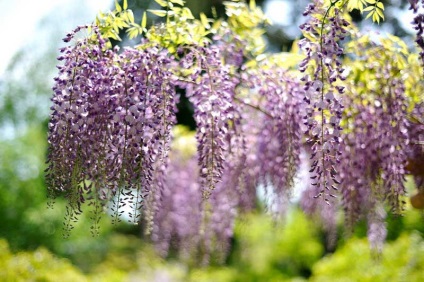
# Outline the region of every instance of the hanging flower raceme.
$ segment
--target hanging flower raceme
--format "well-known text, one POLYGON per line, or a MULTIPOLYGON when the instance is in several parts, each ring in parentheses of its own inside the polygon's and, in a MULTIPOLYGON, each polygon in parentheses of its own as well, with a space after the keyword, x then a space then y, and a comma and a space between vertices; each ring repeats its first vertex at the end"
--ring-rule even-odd
MULTIPOLYGON (((72 229, 71 222, 81 211, 81 204, 88 199, 93 208, 94 231, 96 229, 104 205, 110 200, 114 200, 114 219, 118 221, 125 205, 129 205, 131 209, 130 216, 134 222, 138 221, 143 200, 153 187, 157 186, 155 174, 166 160, 170 139, 170 130, 175 122, 175 93, 166 55, 153 48, 144 51, 128 48, 118 55, 118 49, 107 50, 104 45, 104 40, 94 26, 95 38, 79 39, 75 45, 63 48, 60 60, 64 61, 64 65, 59 67, 59 75, 55 80, 53 103, 49 133, 49 152, 47 176, 50 194, 64 193, 69 201, 65 229, 72 229)), ((77 30, 65 38, 65 43, 70 41, 77 30)))
POLYGON ((295 175, 299 168, 300 162, 300 151, 302 140, 302 131, 301 127, 302 115, 302 101, 304 94, 299 82, 285 70, 274 66, 266 70, 254 71, 249 71, 242 81, 245 86, 250 86, 251 95, 246 101, 240 97, 241 105, 245 108, 242 112, 248 112, 251 117, 245 119, 246 126, 244 133, 249 140, 247 150, 251 155, 246 166, 247 172, 250 176, 251 186, 263 185, 273 203, 271 209, 282 215, 293 187, 295 175), (258 113, 251 113, 252 109, 258 113), (258 117, 253 118, 254 114, 258 117))
POLYGON ((194 155, 187 157, 177 150, 171 152, 170 161, 165 178, 164 187, 161 200, 161 208, 154 214, 152 230, 152 240, 161 256, 166 257, 171 249, 178 250, 182 259, 189 260, 193 258, 198 252, 200 240, 200 233, 202 218, 201 214, 202 202, 202 191, 198 179, 198 172, 197 161, 194 155))
MULTIPOLYGON (((159 253, 165 257, 175 250, 186 260, 198 259, 197 263, 223 262, 230 248, 235 219, 239 213, 254 210, 258 202, 257 195, 264 189, 268 208, 276 215, 284 215, 297 173, 302 172, 301 165, 310 165, 310 181, 300 200, 301 206, 307 214, 318 214, 322 220, 330 248, 336 241, 338 203, 343 207, 346 225, 350 231, 359 220, 367 219, 369 240, 374 249, 381 250, 386 233, 384 204, 388 203, 396 214, 402 211, 405 192, 404 177, 408 171, 415 176, 421 198, 423 194, 423 173, 413 170, 423 162, 423 105, 411 86, 420 81, 416 73, 416 56, 411 56, 401 40, 390 36, 379 38, 378 43, 368 37, 355 37, 355 27, 349 29, 352 40, 345 47, 353 53, 345 55, 341 43, 347 35, 349 24, 343 17, 345 10, 355 8, 369 12, 377 22, 382 16, 383 3, 377 2, 364 9, 361 1, 313 0, 304 13, 308 20, 301 28, 305 38, 298 43, 305 56, 301 62, 296 61, 298 71, 291 69, 292 61, 281 61, 281 57, 262 54, 262 41, 245 37, 249 30, 260 35, 258 18, 243 24, 237 18, 249 19, 249 10, 255 10, 256 17, 262 17, 253 2, 241 15, 236 11, 245 4, 227 5, 231 21, 192 20, 188 9, 182 8, 177 1, 167 3, 167 25, 146 29, 146 17, 140 26, 133 22, 131 11, 123 9, 110 13, 119 20, 110 24, 103 16, 97 19, 102 28, 85 26, 77 28, 63 39, 68 45, 61 49, 59 72, 53 89, 46 177, 51 198, 61 194, 68 200, 64 226, 66 236, 86 203, 93 221, 92 234, 97 234, 100 219, 105 210, 112 213, 113 222, 119 222, 125 213, 133 223, 142 223, 159 253), (191 135, 193 149, 186 156, 184 150, 171 149, 171 129, 176 128, 177 87, 186 94, 193 107, 197 133, 191 135), (120 30, 120 20, 127 25, 130 37, 141 33, 145 38, 137 48, 109 48, 110 43, 100 33, 100 28, 108 36, 117 36, 106 29, 120 30), (353 79, 345 82, 347 72, 342 65, 341 56, 353 79), (82 29, 88 32, 88 38, 76 39, 82 29), (311 157, 304 162, 300 158, 301 152, 307 152, 311 157), (190 40, 192 30, 200 40, 190 40), (169 45, 170 37, 179 39, 169 45), (406 69, 409 61, 414 67, 406 69)), ((417 44, 423 48, 423 20, 418 1, 409 1, 416 15, 417 44)))
POLYGON ((239 115, 233 105, 233 97, 238 80, 230 76, 229 67, 221 62, 220 52, 218 48, 214 46, 209 46, 208 48, 200 47, 193 47, 184 57, 181 62, 182 69, 192 69, 189 77, 192 82, 186 83, 187 96, 194 107, 194 118, 197 124, 196 137, 198 144, 198 154, 200 170, 201 183, 205 198, 209 197, 211 192, 220 180, 224 169, 225 159, 225 154, 228 149, 228 143, 239 122, 238 119, 239 115))
POLYGON ((408 127, 408 132, 410 140, 410 143, 407 150, 407 156, 408 160, 407 167, 408 173, 413 174, 416 185, 420 193, 424 194, 424 103, 417 103, 411 113, 411 120, 408 127))
POLYGON ((381 176, 381 160, 378 155, 381 149, 380 141, 378 131, 379 122, 383 117, 380 115, 376 115, 374 111, 370 111, 368 108, 358 104, 358 114, 353 118, 354 129, 343 137, 342 154, 339 169, 340 175, 343 182, 341 186, 341 202, 344 210, 346 231, 349 235, 352 232, 355 225, 360 219, 366 219, 368 223, 368 238, 373 250, 381 252, 384 241, 387 233, 385 221, 386 212, 383 205, 384 199, 383 195, 385 194, 383 180, 381 176))
POLYGON ((424 1, 421 1, 421 12, 420 9, 420 5, 419 0, 409 0, 410 4, 410 8, 408 9, 412 10, 415 16, 412 22, 413 27, 416 31, 416 37, 415 41, 420 49, 421 49, 420 54, 421 59, 424 67, 424 10, 424 1))
MULTIPOLYGON (((374 115, 368 108, 358 104, 357 113, 350 124, 353 126, 352 132, 348 127, 347 132, 343 137, 343 143, 341 149, 342 154, 340 158, 341 162, 339 167, 339 171, 343 184, 341 187, 341 202, 344 210, 345 218, 345 224, 348 233, 352 232, 353 228, 357 221, 363 217, 371 207, 370 201, 373 195, 371 188, 378 177, 380 172, 378 168, 380 165, 377 155, 378 147, 378 140, 376 140, 375 130, 374 126, 378 123, 379 116, 374 115)), ((349 101, 353 104, 353 100, 349 101)))
POLYGON ((401 197, 406 194, 405 185, 405 166, 407 161, 406 150, 409 142, 407 113, 406 98, 404 92, 405 90, 402 78, 390 77, 388 69, 383 69, 383 78, 389 83, 385 90, 387 107, 384 118, 381 123, 380 128, 381 135, 379 137, 381 141, 380 155, 382 166, 382 172, 383 184, 386 189, 385 193, 388 201, 391 206, 394 213, 400 214, 403 210, 404 203, 401 197), (382 129, 388 129, 385 131, 382 129))
MULTIPOLYGON (((59 67, 59 74, 55 79, 53 102, 51 118, 49 125, 49 144, 48 166, 46 176, 50 195, 53 199, 57 194, 64 193, 69 202, 64 225, 65 231, 72 229, 72 221, 76 220, 76 216, 81 213, 81 205, 86 199, 87 194, 93 200, 94 210, 94 230, 98 222, 99 206, 99 201, 106 197, 105 191, 98 191, 98 183, 86 184, 85 179, 95 177, 100 182, 107 183, 108 169, 107 165, 98 163, 98 160, 105 160, 106 156, 105 142, 108 113, 102 110, 108 102, 104 95, 105 88, 103 74, 108 73, 111 66, 110 62, 113 55, 110 51, 103 53, 104 41, 95 27, 94 29, 96 43, 88 39, 78 40, 74 46, 68 46, 61 49, 61 56, 57 59, 65 63, 59 67), (97 195, 92 195, 91 190, 97 190, 97 195)), ((88 27, 77 28, 64 39, 65 43, 71 41, 77 32, 88 27)))
POLYGON ((325 7, 322 1, 316 1, 309 5, 303 15, 309 16, 309 21, 300 27, 306 37, 298 43, 306 56, 299 66, 299 71, 306 73, 303 78, 305 94, 304 100, 308 104, 304 118, 307 128, 306 133, 309 138, 308 142, 311 146, 312 162, 311 169, 313 184, 316 188, 316 197, 323 197, 324 201, 329 202, 330 197, 335 197, 334 192, 340 182, 338 178, 336 168, 339 161, 340 147, 340 122, 343 107, 339 95, 343 93, 344 89, 339 82, 345 79, 344 72, 340 59, 343 51, 339 44, 347 34, 346 27, 350 24, 342 18, 343 12, 336 7, 337 1, 333 2, 330 7, 325 7))
POLYGON ((114 209, 116 220, 122 211, 118 212, 119 208, 129 199, 132 203, 132 210, 130 214, 134 221, 138 222, 139 212, 142 202, 151 191, 162 184, 159 174, 163 173, 163 167, 166 162, 170 139, 170 131, 175 122, 175 93, 171 73, 167 68, 169 61, 163 53, 154 48, 142 51, 129 48, 117 57, 117 62, 120 67, 120 71, 116 78, 115 84, 119 89, 116 98, 116 106, 111 117, 113 122, 111 126, 111 148, 110 165, 114 167, 114 174, 113 181, 118 189, 113 191, 115 204, 114 209))
POLYGON ((348 231, 352 231, 354 224, 361 219, 366 219, 368 223, 368 237, 374 250, 380 251, 386 236, 384 202, 387 202, 395 213, 401 213, 403 206, 402 198, 405 193, 404 182, 407 147, 409 143, 409 139, 405 87, 399 62, 400 56, 395 49, 390 49, 394 54, 386 54, 385 50, 390 46, 388 41, 380 45, 371 41, 366 37, 359 36, 350 44, 349 49, 354 52, 353 58, 360 62, 357 67, 352 69, 352 76, 364 75, 369 78, 366 84, 357 84, 354 79, 347 85, 348 93, 345 97, 344 103, 348 106, 345 118, 347 126, 342 135, 341 160, 338 169, 342 181, 341 190, 341 201, 345 214, 345 220, 348 231), (368 66, 365 74, 362 65, 368 66), (376 56, 378 61, 383 63, 376 63, 376 56))
POLYGON ((177 143, 195 144, 191 140, 191 133, 184 136, 176 136, 174 145, 170 155, 170 160, 165 177, 164 186, 161 201, 161 207, 154 215, 152 230, 152 239, 159 253, 163 256, 167 256, 170 250, 178 250, 181 258, 188 261, 198 257, 202 260, 194 263, 208 264, 212 257, 220 262, 224 260, 230 247, 230 240, 233 234, 233 228, 235 220, 238 201, 237 189, 233 188, 234 178, 234 171, 225 170, 222 177, 222 181, 217 184, 215 189, 208 199, 203 199, 203 191, 200 184, 201 180, 198 173, 197 152, 184 152, 184 148, 179 148, 177 143))

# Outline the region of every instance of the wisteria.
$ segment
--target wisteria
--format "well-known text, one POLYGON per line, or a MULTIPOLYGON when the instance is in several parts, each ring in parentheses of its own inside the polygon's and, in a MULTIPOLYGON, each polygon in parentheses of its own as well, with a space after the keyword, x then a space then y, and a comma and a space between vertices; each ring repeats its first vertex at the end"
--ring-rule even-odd
MULTIPOLYGON (((96 225, 107 199, 113 201, 114 220, 119 220, 127 203, 131 204, 132 212, 128 213, 134 222, 138 222, 140 206, 153 187, 157 186, 157 174, 161 172, 161 167, 166 161, 170 138, 170 131, 175 121, 175 90, 172 84, 172 74, 164 67, 170 62, 157 50, 153 49, 141 51, 128 48, 118 55, 111 50, 103 51, 102 39, 98 33, 98 44, 91 44, 88 39, 77 42, 76 46, 62 49, 63 56, 58 59, 66 61, 56 81, 53 111, 50 126, 51 133, 49 137, 50 148, 49 165, 47 172, 47 177, 52 194, 65 192, 70 204, 68 208, 69 218, 74 219, 75 215, 80 213, 80 204, 89 199, 94 207, 94 216, 96 225)), ((70 221, 64 228, 71 228, 70 221)))
MULTIPOLYGON (((358 221, 367 220, 369 241, 375 250, 381 251, 387 233, 385 220, 388 212, 402 214, 406 195, 405 176, 412 174, 419 192, 411 198, 412 207, 424 208, 423 172, 424 114, 422 96, 415 94, 422 80, 412 70, 418 63, 418 59, 409 53, 401 40, 391 37, 374 40, 358 32, 345 16, 348 1, 323 1, 315 0, 304 10, 305 22, 300 27, 305 37, 298 42, 299 53, 291 53, 280 61, 275 57, 262 52, 239 26, 231 26, 231 21, 210 27, 211 20, 200 22, 205 37, 195 41, 186 33, 172 47, 157 38, 173 30, 162 24, 160 34, 152 27, 136 47, 112 48, 104 27, 94 25, 78 27, 63 39, 67 46, 60 50, 58 72, 53 89, 46 177, 50 199, 63 194, 68 202, 65 217, 64 228, 66 237, 84 208, 88 208, 93 222, 92 233, 97 235, 102 214, 109 213, 114 223, 126 218, 132 223, 141 225, 153 242, 159 254, 166 256, 177 251, 183 259, 205 265, 213 261, 223 262, 230 249, 235 221, 241 215, 261 208, 261 203, 280 220, 288 208, 293 191, 297 192, 300 180, 306 189, 301 195, 298 205, 310 216, 318 215, 327 236, 328 248, 334 248, 337 238, 338 210, 343 211, 346 234, 350 234, 358 221), (192 107, 196 128, 194 133, 184 133, 194 139, 182 148, 176 145, 182 139, 177 129, 176 113, 180 100, 178 93, 184 93, 192 107), (309 166, 308 180, 301 179, 302 167, 309 166), (290 64, 287 58, 296 58, 290 64)), ((414 21, 417 32, 417 44, 422 47, 422 15, 418 14, 414 21)), ((193 19, 180 29, 187 33, 197 22, 193 19)), ((419 1, 410 1, 412 10, 417 14, 419 1)), ((174 22, 168 17, 169 26, 184 24, 184 20, 174 22)), ((175 9, 173 18, 183 11, 175 9)))
POLYGON ((339 124, 342 117, 343 106, 339 95, 343 93, 344 87, 336 84, 345 79, 344 73, 340 57, 343 53, 343 49, 339 44, 347 35, 346 27, 350 24, 342 16, 342 12, 335 5, 337 0, 326 9, 319 1, 315 1, 304 11, 304 16, 309 16, 309 20, 300 27, 306 37, 299 42, 299 46, 304 52, 306 56, 299 66, 299 71, 306 73, 303 78, 305 94, 306 112, 304 117, 307 128, 306 134, 309 136, 308 141, 312 151, 311 178, 315 182, 311 184, 316 187, 316 197, 323 197, 326 202, 330 201, 330 197, 335 197, 335 192, 339 183, 336 167, 339 162, 340 148, 339 150, 341 128, 339 124), (325 15, 322 20, 316 15, 325 15), (316 41, 309 39, 317 37, 316 41))
POLYGON ((236 127, 239 122, 237 119, 238 115, 232 103, 237 80, 230 76, 228 66, 222 64, 218 48, 211 47, 210 49, 202 48, 194 49, 182 60, 182 68, 195 68, 195 71, 190 75, 193 82, 187 85, 187 96, 191 102, 195 106, 194 117, 198 128, 196 137, 198 141, 198 145, 200 173, 205 198, 209 197, 211 192, 219 181, 224 169, 224 153, 228 146, 227 141, 231 134, 235 132, 232 128, 236 127), (234 122, 230 129, 230 122, 234 122))
POLYGON ((412 10, 415 15, 413 20, 412 23, 413 27, 416 31, 416 39, 415 41, 421 50, 420 52, 420 56, 423 64, 424 66, 424 10, 424 1, 414 0, 409 0, 410 6, 409 10, 412 10), (420 3, 421 5, 421 10, 420 7, 420 3))
POLYGON ((243 83, 257 91, 257 95, 252 95, 241 104, 245 107, 250 107, 249 111, 259 111, 256 115, 255 120, 247 121, 246 135, 249 140, 247 149, 251 159, 246 172, 250 174, 251 186, 263 185, 273 203, 274 209, 284 211, 293 186, 296 173, 299 169, 302 132, 302 101, 304 94, 299 80, 283 69, 275 68, 259 72, 248 72, 243 83))
POLYGON ((155 244, 158 251, 162 256, 166 256, 171 248, 178 248, 183 259, 188 260, 195 254, 200 240, 200 228, 202 220, 201 212, 202 202, 202 192, 198 180, 197 161, 194 156, 184 157, 181 152, 176 151, 171 154, 171 159, 165 180, 161 204, 161 208, 154 215, 153 219, 155 223, 152 230, 152 240, 155 244))

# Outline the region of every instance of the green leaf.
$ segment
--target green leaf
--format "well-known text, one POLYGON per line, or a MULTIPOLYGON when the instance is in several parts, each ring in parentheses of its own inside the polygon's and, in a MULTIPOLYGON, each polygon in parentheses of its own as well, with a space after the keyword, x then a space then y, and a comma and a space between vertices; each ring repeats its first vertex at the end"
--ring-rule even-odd
POLYGON ((365 19, 367 19, 372 16, 373 16, 374 12, 370 12, 370 14, 369 12, 365 19))
POLYGON ((152 10, 151 9, 147 10, 147 11, 159 17, 165 17, 167 15, 167 11, 161 10, 152 10))
POLYGON ((184 6, 184 1, 182 0, 171 0, 169 1, 175 4, 177 4, 181 6, 184 6))
POLYGON ((207 16, 203 13, 200 14, 200 19, 202 24, 206 29, 210 29, 210 26, 207 16))
POLYGON ((129 22, 134 23, 134 16, 132 10, 127 10, 127 14, 129 21, 129 22))
POLYGON ((376 11, 376 12, 380 18, 384 20, 384 15, 381 9, 377 8, 376 11))
POLYGON ((138 36, 140 31, 138 27, 137 26, 133 26, 133 27, 128 28, 126 31, 128 35, 129 38, 132 39, 138 36))
POLYGON ((375 6, 369 6, 364 9, 363 8, 363 12, 371 11, 375 10, 375 6))
POLYGON ((167 7, 167 1, 161 0, 156 0, 154 1, 162 7, 167 7))
POLYGON ((362 12, 364 8, 365 2, 366 4, 365 0, 349 0, 348 3, 348 10, 351 11, 354 9, 356 9, 362 12))
POLYGON ((147 24, 147 16, 145 11, 143 14, 143 15, 141 23, 141 27, 144 29, 146 28, 147 24))
POLYGON ((195 19, 190 9, 186 7, 185 6, 182 10, 181 15, 180 13, 181 17, 185 17, 187 19, 191 19, 189 20, 195 19))
POLYGON ((121 12, 122 11, 122 7, 120 5, 117 0, 115 0, 115 8, 117 12, 121 12))

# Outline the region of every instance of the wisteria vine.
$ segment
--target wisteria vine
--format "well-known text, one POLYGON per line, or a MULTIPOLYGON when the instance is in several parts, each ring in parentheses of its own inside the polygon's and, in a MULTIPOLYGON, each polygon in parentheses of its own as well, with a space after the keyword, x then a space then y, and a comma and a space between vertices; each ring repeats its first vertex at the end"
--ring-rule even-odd
MULTIPOLYGON (((404 186, 406 174, 413 174, 419 191, 411 200, 414 207, 423 208, 423 174, 417 167, 422 166, 424 132, 423 127, 423 100, 412 96, 408 80, 421 81, 404 65, 417 62, 398 49, 399 41, 382 40, 377 43, 360 34, 346 16, 349 1, 323 1, 315 0, 305 9, 306 22, 300 26, 305 37, 298 42, 302 58, 294 64, 283 65, 264 53, 257 56, 261 47, 232 21, 212 29, 209 22, 183 21, 177 15, 186 15, 188 10, 173 8, 173 18, 168 18, 167 33, 156 34, 153 25, 137 47, 112 48, 104 26, 89 25, 78 27, 63 39, 67 46, 60 50, 58 72, 53 89, 46 177, 50 199, 63 195, 67 200, 64 228, 66 237, 84 208, 88 205, 93 223, 92 233, 97 234, 102 213, 109 213, 115 223, 126 217, 131 223, 142 224, 162 256, 167 256, 172 249, 178 249, 181 256, 188 260, 201 256, 201 263, 205 264, 214 259, 223 262, 230 247, 235 219, 241 214, 257 209, 258 191, 263 189, 269 200, 269 210, 279 215, 284 215, 303 163, 301 155, 306 153, 310 176, 300 200, 300 206, 309 214, 319 213, 331 240, 335 238, 338 207, 344 211, 346 230, 351 230, 360 219, 368 220, 368 237, 373 247, 380 251, 386 235, 385 220, 388 206, 394 213, 402 213, 406 191, 404 186), (174 136, 179 93, 183 91, 193 107, 196 132, 192 135, 196 149, 187 154, 175 144, 181 136, 174 136), (187 33, 174 47, 157 37, 171 35, 172 29, 185 31, 203 30, 206 37, 194 40, 187 33), (87 37, 79 38, 82 30, 89 32, 87 37), (175 26, 168 24, 174 18, 175 26)), ((240 4, 243 11, 257 21, 250 28, 256 29, 263 22, 256 7, 240 4)), ((422 15, 418 14, 414 20, 418 46, 422 48, 422 15)), ((417 14, 419 1, 410 1, 412 10, 417 14)))

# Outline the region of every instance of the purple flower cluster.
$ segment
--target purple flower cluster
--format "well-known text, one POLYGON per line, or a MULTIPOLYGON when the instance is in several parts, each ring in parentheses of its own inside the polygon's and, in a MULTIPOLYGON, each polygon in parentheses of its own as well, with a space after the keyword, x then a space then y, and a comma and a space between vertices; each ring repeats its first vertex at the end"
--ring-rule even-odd
MULTIPOLYGON (((97 44, 92 43, 93 38, 78 40, 75 45, 63 48, 59 59, 65 63, 59 67, 59 74, 55 79, 52 113, 49 125, 49 152, 47 174, 48 185, 51 196, 63 192, 69 201, 65 230, 71 228, 71 222, 81 211, 81 203, 88 200, 93 207, 93 218, 95 231, 104 205, 109 200, 114 200, 114 217, 117 221, 123 212, 123 206, 129 202, 132 206, 130 215, 136 223, 139 219, 139 208, 143 200, 155 184, 156 174, 166 158, 170 140, 170 130, 175 121, 175 93, 171 73, 167 67, 169 59, 157 49, 153 48, 143 51, 127 48, 119 55, 116 50, 106 50, 104 43, 96 28, 94 28, 97 44)), ((73 33, 65 38, 65 42, 72 40, 73 33)))
MULTIPOLYGON (((345 215, 345 223, 347 230, 351 231, 355 223, 360 219, 366 218, 368 222, 368 238, 375 250, 380 251, 386 236, 385 217, 385 212, 382 204, 385 200, 391 207, 393 212, 398 214, 402 212, 404 204, 402 198, 406 193, 404 185, 406 172, 405 168, 409 141, 409 137, 405 89, 402 78, 399 74, 396 60, 386 60, 382 65, 376 65, 368 70, 375 75, 374 83, 380 86, 361 97, 361 93, 353 92, 351 96, 346 96, 345 103, 349 105, 348 126, 342 137, 343 141, 342 148, 341 162, 338 167, 342 182, 341 189, 342 196, 341 200, 345 215), (371 99, 370 103, 364 101, 371 99)), ((376 52, 382 48, 372 43, 370 47, 376 52)), ((367 58, 363 55, 361 64, 367 64, 367 58)), ((355 91, 354 88, 349 87, 349 91, 355 91)))
MULTIPOLYGON (((371 61, 378 55, 367 57, 367 51, 352 58, 372 75, 374 88, 355 85, 356 81, 347 82, 341 60, 343 50, 340 44, 346 36, 348 23, 334 1, 326 8, 324 1, 316 0, 303 12, 309 19, 301 28, 305 36, 298 44, 306 56, 299 64, 300 74, 266 62, 243 65, 246 57, 242 49, 243 41, 229 30, 215 36, 212 44, 205 46, 184 46, 173 56, 165 49, 148 43, 148 49, 120 48, 108 49, 97 28, 93 26, 90 38, 76 40, 75 35, 87 26, 79 27, 65 37, 64 41, 73 44, 61 49, 59 73, 55 80, 52 111, 49 126, 49 149, 46 174, 50 198, 63 194, 68 200, 64 230, 68 232, 82 210, 83 203, 88 202, 93 222, 93 234, 97 234, 101 215, 107 207, 112 213, 113 221, 119 221, 125 211, 133 223, 143 222, 160 254, 166 256, 175 248, 185 260, 200 258, 203 265, 214 259, 223 261, 229 250, 235 219, 238 213, 253 210, 257 202, 258 187, 264 187, 270 209, 281 216, 286 209, 294 181, 301 165, 301 151, 310 154, 309 160, 311 181, 301 199, 301 206, 309 214, 318 213, 322 220, 331 246, 335 241, 338 203, 344 208, 346 226, 351 229, 359 219, 368 219, 368 238, 375 249, 380 250, 386 235, 384 203, 389 203, 395 213, 401 213, 403 206, 402 197, 405 193, 404 176, 407 172, 407 163, 419 163, 424 153, 423 104, 416 104, 412 114, 419 121, 410 123, 407 118, 407 102, 401 69, 395 60, 382 56, 380 62, 371 61), (193 107, 196 124, 197 153, 188 157, 178 150, 170 152, 171 130, 176 122, 175 114, 178 101, 176 87, 184 88, 193 107), (343 131, 340 124, 343 113, 346 126, 343 131), (347 90, 352 95, 341 95, 347 90)), ((418 43, 421 47, 423 29, 422 18, 417 17, 418 43)), ((365 47, 382 54, 381 46, 371 42, 365 47)), ((415 13, 418 9, 418 1, 410 1, 415 13)), ((422 186, 424 177, 417 175, 416 182, 422 186)))
POLYGON ((409 124, 408 128, 408 132, 410 140, 410 144, 408 147, 406 152, 408 160, 408 173, 413 174, 416 186, 420 192, 424 192, 424 127, 424 102, 416 104, 411 114, 412 119, 409 124))
POLYGON ((377 116, 373 115, 366 106, 358 107, 358 112, 351 124, 354 128, 354 132, 350 132, 343 137, 344 141, 341 148, 342 153, 340 167, 345 169, 340 169, 340 176, 343 180, 343 184, 341 188, 341 200, 345 215, 345 225, 349 234, 352 231, 355 224, 370 207, 369 199, 371 199, 371 195, 370 187, 373 187, 373 183, 379 174, 378 167, 378 160, 377 156, 378 148, 373 132, 375 124, 378 122, 377 116))
POLYGON ((343 107, 338 96, 344 92, 344 87, 336 85, 338 81, 345 80, 344 71, 340 60, 343 50, 339 44, 347 34, 346 28, 349 24, 342 16, 342 12, 333 5, 325 9, 322 1, 316 1, 309 5, 304 13, 305 16, 309 16, 309 20, 300 26, 305 36, 298 44, 306 56, 299 66, 299 71, 306 73, 303 78, 305 94, 304 100, 307 104, 304 122, 307 127, 306 133, 311 149, 311 157, 312 163, 310 171, 313 181, 312 185, 316 187, 316 197, 322 197, 328 204, 330 197, 335 197, 334 191, 340 183, 336 168, 339 161, 340 150, 339 148, 341 140, 340 136, 341 128, 339 124, 342 116, 343 107))
POLYGON ((255 100, 253 94, 249 97, 262 112, 252 113, 252 109, 242 110, 250 115, 245 117, 246 127, 244 131, 247 139, 248 163, 246 168, 250 178, 246 183, 251 182, 250 186, 256 186, 262 184, 270 197, 274 210, 283 212, 294 183, 294 179, 300 164, 300 153, 303 133, 301 128, 302 116, 302 109, 304 92, 298 80, 291 76, 286 70, 275 67, 265 70, 247 72, 243 83, 252 87, 253 92, 257 92, 255 100), (252 119, 256 115, 256 120, 252 119))
MULTIPOLYGON (((202 264, 208 263, 211 258, 222 262, 229 249, 234 222, 239 210, 245 211, 253 209, 256 198, 256 190, 259 184, 266 185, 276 211, 283 211, 286 206, 295 175, 300 163, 299 157, 302 139, 302 131, 300 127, 302 118, 301 107, 304 94, 299 81, 284 70, 276 68, 264 71, 247 73, 240 81, 239 87, 246 87, 254 101, 222 95, 235 89, 222 90, 228 82, 220 80, 221 84, 210 84, 208 70, 201 71, 199 76, 192 76, 193 81, 199 80, 206 85, 201 87, 192 83, 187 83, 188 95, 197 110, 195 117, 198 124, 196 136, 198 143, 197 157, 200 161, 197 166, 193 159, 185 160, 178 152, 172 151, 170 161, 165 178, 161 207, 154 216, 153 222, 152 237, 160 253, 165 256, 173 246, 179 249, 181 256, 187 259, 196 255, 202 259, 202 264), (212 137, 216 140, 221 139, 222 146, 214 151, 213 157, 221 162, 223 167, 214 184, 214 190, 205 198, 204 191, 207 178, 202 173, 203 161, 208 158, 208 152, 203 149, 210 142, 211 124, 221 122, 221 125, 228 133, 217 130, 212 137), (209 97, 221 94, 220 108, 213 108, 213 104, 209 102, 209 97), (220 112, 221 121, 209 115, 212 109, 220 112), (224 103, 237 103, 225 109, 224 103), (202 133, 202 126, 209 129, 202 133), (217 153, 222 155, 221 159, 216 158, 217 153), (239 116, 236 107, 243 115, 239 116), (204 104, 210 108, 204 110, 204 104), (202 153, 207 157, 201 158, 202 153)), ((202 59, 191 54, 199 55, 198 51, 186 55, 180 63, 192 66, 202 59), (190 59, 191 63, 183 61, 190 59)), ((208 63, 209 70, 216 71, 218 66, 208 63)))
POLYGON ((200 230, 202 218, 201 214, 202 206, 202 192, 198 181, 197 164, 196 159, 192 158, 185 160, 180 153, 173 151, 170 156, 170 162, 167 171, 162 195, 161 208, 153 214, 152 239, 160 255, 166 257, 170 249, 174 248, 179 250, 181 258, 187 260, 193 258, 197 251, 199 245, 200 235, 200 230))
POLYGON ((419 11, 420 1, 421 3, 421 8, 424 9, 424 1, 422 0, 421 1, 417 0, 409 0, 410 4, 410 8, 408 9, 412 10, 415 15, 415 16, 412 22, 413 27, 416 31, 416 39, 415 41, 421 50, 420 53, 421 59, 424 65, 424 13, 419 11))
POLYGON ((407 146, 408 142, 406 111, 403 83, 398 79, 392 79, 391 88, 386 88, 387 92, 383 91, 379 95, 380 99, 376 101, 374 105, 365 105, 356 104, 351 101, 351 105, 355 107, 352 112, 354 113, 350 119, 352 123, 348 133, 343 136, 344 142, 339 170, 343 185, 341 186, 342 202, 344 208, 347 226, 351 228, 362 215, 367 214, 369 210, 373 210, 377 200, 375 190, 371 187, 382 186, 379 191, 384 195, 383 200, 387 200, 395 213, 401 213, 403 204, 401 198, 405 193, 404 182, 407 146))
POLYGON ((217 183, 215 189, 208 199, 204 199, 199 177, 196 156, 186 158, 178 151, 171 151, 170 161, 164 181, 164 187, 161 202, 161 208, 154 214, 152 230, 152 239, 159 253, 163 256, 167 256, 170 249, 178 250, 181 258, 187 261, 197 258, 201 258, 201 264, 207 264, 210 260, 212 254, 220 263, 224 260, 230 246, 230 239, 233 234, 233 227, 237 211, 238 198, 237 190, 233 188, 233 172, 226 170, 221 182, 217 183))
POLYGON ((403 210, 403 202, 400 198, 407 193, 404 186, 405 178, 405 167, 407 160, 406 152, 409 142, 407 112, 406 98, 404 92, 405 90, 402 78, 390 78, 387 70, 383 70, 383 79, 385 79, 388 85, 386 96, 387 109, 384 115, 386 117, 381 121, 380 128, 381 135, 378 137, 381 141, 380 146, 380 158, 382 166, 382 172, 383 184, 386 189, 386 197, 394 213, 400 214, 403 210), (382 132, 382 128, 388 129, 382 132))
POLYGON ((219 50, 215 45, 208 48, 200 47, 191 49, 189 53, 184 57, 181 63, 183 68, 191 68, 195 70, 190 74, 191 82, 186 85, 187 91, 187 96, 194 107, 194 118, 197 125, 196 138, 198 142, 198 154, 202 189, 204 190, 204 197, 208 198, 211 192, 220 180, 224 169, 225 156, 232 134, 236 134, 235 129, 239 122, 238 117, 240 116, 233 105, 233 98, 238 80, 230 75, 228 65, 224 65, 221 61, 221 56, 219 50))

